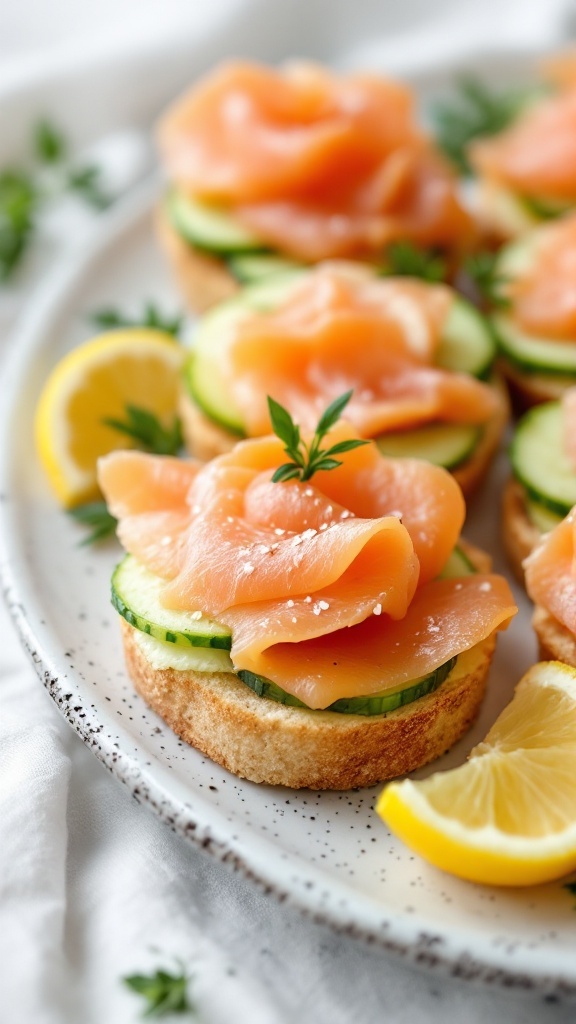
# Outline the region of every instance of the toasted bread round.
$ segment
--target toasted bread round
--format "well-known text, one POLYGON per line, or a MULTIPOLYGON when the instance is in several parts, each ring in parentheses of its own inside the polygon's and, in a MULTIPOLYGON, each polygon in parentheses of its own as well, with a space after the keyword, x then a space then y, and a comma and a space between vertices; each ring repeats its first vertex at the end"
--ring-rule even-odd
POLYGON ((170 222, 163 207, 158 206, 155 216, 155 225, 157 237, 170 265, 178 286, 188 307, 194 312, 201 313, 235 294, 239 289, 239 283, 229 271, 224 261, 197 248, 180 236, 170 222))
POLYGON ((536 606, 533 615, 532 624, 538 639, 539 649, 539 659, 544 660, 555 660, 576 667, 576 637, 562 624, 541 606, 536 606))
POLYGON ((520 483, 511 477, 506 484, 503 492, 502 509, 502 538, 507 558, 516 578, 523 584, 524 580, 523 560, 530 554, 540 539, 541 533, 528 516, 526 505, 526 492, 520 483))
MULTIPOLYGON (((179 410, 185 442, 190 453, 195 457, 206 461, 230 450, 239 441, 237 436, 214 422, 200 409, 187 393, 182 391, 179 402, 179 410)), ((486 426, 483 436, 471 457, 451 472, 467 497, 476 490, 483 480, 498 448, 509 417, 509 406, 503 384, 498 380, 495 385, 501 399, 498 411, 486 426)))
POLYGON ((121 619, 127 668, 137 690, 178 736, 233 773, 254 782, 300 788, 340 790, 366 786, 409 772, 440 756, 454 744, 472 724, 480 708, 495 642, 495 633, 459 657, 452 672, 436 691, 385 715, 365 716, 299 709, 257 695, 233 673, 205 673, 153 667, 139 645, 137 630, 121 619))

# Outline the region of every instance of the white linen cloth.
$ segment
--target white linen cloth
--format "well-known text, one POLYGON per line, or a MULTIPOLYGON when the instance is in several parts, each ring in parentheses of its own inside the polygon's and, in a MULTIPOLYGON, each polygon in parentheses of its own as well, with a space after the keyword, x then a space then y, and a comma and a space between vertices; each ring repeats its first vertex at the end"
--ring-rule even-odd
MULTIPOLYGON (((109 775, 63 721, 23 655, 4 608, 0 607, 0 1016, 1 1024, 129 1024, 140 1019, 141 1001, 121 984, 121 976, 175 967, 180 959, 193 977, 191 990, 201 1024, 353 1024, 507 1021, 511 1024, 558 1024, 574 1020, 574 1008, 418 973, 395 959, 305 920, 175 835, 109 775)), ((145 130, 168 97, 217 58, 237 53, 272 60, 298 54, 349 66, 372 66, 397 71, 458 55, 498 46, 551 44, 567 37, 574 8, 563 0, 470 2, 409 0, 400 5, 374 0, 307 0, 272 4, 263 0, 221 0, 206 6, 175 0, 101 0, 97 6, 58 0, 42 5, 23 0, 0 12, 0 166, 19 158, 32 120, 46 111, 84 147, 96 146, 116 186, 126 187, 151 165, 145 130)), ((0 329, 3 351, 10 345, 9 328, 70 233, 97 230, 95 219, 65 209, 56 236, 47 223, 30 267, 13 288, 0 292, 0 329)))

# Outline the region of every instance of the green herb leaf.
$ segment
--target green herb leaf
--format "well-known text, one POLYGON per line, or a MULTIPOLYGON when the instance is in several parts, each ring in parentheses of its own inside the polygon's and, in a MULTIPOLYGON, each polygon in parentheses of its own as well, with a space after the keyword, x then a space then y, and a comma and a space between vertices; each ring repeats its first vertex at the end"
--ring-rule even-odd
POLYGON ((67 185, 70 190, 80 195, 86 203, 99 210, 103 210, 109 206, 112 200, 101 184, 101 169, 94 165, 89 165, 82 168, 75 168, 70 171, 67 178, 67 185))
POLYGON ((182 446, 183 440, 180 419, 176 416, 170 426, 166 427, 162 425, 157 416, 148 410, 129 404, 125 406, 127 420, 120 420, 113 418, 105 418, 102 423, 132 438, 143 450, 160 455, 175 455, 182 446))
POLYGON ((467 258, 463 267, 465 273, 470 279, 477 290, 481 299, 493 307, 504 308, 509 307, 510 301, 504 292, 508 278, 498 271, 498 254, 491 252, 481 252, 467 258))
POLYGON ((8 170, 0 173, 0 281, 8 279, 21 262, 28 248, 34 233, 36 215, 39 197, 35 186, 30 176, 26 172, 15 170, 8 170))
POLYGON ((34 135, 34 147, 37 158, 43 163, 52 164, 60 162, 66 157, 67 151, 67 143, 62 133, 50 121, 43 119, 37 123, 34 135))
POLYGON ((534 88, 495 91, 473 77, 465 76, 457 84, 457 95, 453 98, 437 103, 432 112, 436 137, 441 149, 463 174, 469 174, 471 169, 468 159, 468 145, 476 138, 496 134, 508 127, 537 92, 534 88))
POLYGON ((445 280, 447 275, 447 261, 434 251, 420 249, 410 242, 398 242, 391 245, 387 250, 384 265, 380 268, 380 273, 386 276, 405 276, 419 278, 432 283, 436 283, 445 280))
POLYGON ((131 317, 112 307, 102 309, 90 315, 90 320, 94 325, 104 330, 127 327, 143 327, 157 329, 178 337, 183 328, 183 316, 177 316, 170 317, 163 315, 154 302, 147 302, 141 316, 131 317))
POLYGON ((275 471, 272 478, 272 482, 282 482, 291 479, 300 478, 301 472, 301 468, 293 463, 285 463, 275 471))
POLYGON ((172 974, 163 970, 157 970, 155 974, 149 975, 136 974, 122 978, 125 985, 133 991, 144 997, 148 1005, 143 1013, 145 1017, 160 1017, 173 1013, 193 1013, 194 1009, 188 1000, 188 984, 190 979, 184 974, 172 974))
POLYGON ((330 448, 330 453, 332 456, 350 451, 366 443, 366 441, 355 439, 350 439, 339 442, 330 448))
POLYGON ((344 409, 352 397, 353 391, 349 390, 330 404, 321 417, 316 428, 316 435, 320 440, 340 418, 344 409))
POLYGON ((105 501, 94 501, 71 509, 68 514, 80 524, 91 527, 91 531, 81 543, 81 546, 87 546, 104 539, 114 533, 118 520, 109 512, 105 501))
MULTIPOLYGON (((330 458, 322 458, 313 464, 313 470, 314 472, 322 470, 331 470, 343 465, 341 461, 330 458)), ((311 472, 310 474, 302 477, 302 479, 309 479, 312 474, 311 472)))
POLYGON ((268 395, 268 407, 273 431, 284 443, 288 449, 298 450, 300 443, 300 431, 298 426, 294 424, 289 412, 282 406, 268 395))
POLYGON ((327 449, 320 449, 321 440, 340 417, 353 392, 351 390, 335 400, 325 411, 319 421, 310 445, 301 440, 299 427, 295 425, 289 412, 268 395, 268 403, 272 425, 275 433, 285 444, 284 452, 293 460, 280 466, 272 475, 272 482, 285 482, 290 479, 309 480, 317 471, 335 469, 343 463, 331 457, 371 442, 360 439, 349 439, 339 442, 327 449))

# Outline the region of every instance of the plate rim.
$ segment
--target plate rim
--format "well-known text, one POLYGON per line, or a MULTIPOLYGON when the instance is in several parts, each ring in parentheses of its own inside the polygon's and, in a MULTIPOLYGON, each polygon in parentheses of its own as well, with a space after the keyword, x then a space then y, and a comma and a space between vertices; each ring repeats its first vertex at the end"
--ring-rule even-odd
MULTIPOLYGON (((63 717, 104 765, 127 786, 137 801, 146 804, 178 834, 257 885, 264 893, 293 906, 311 920, 328 926, 337 932, 377 946, 415 966, 498 987, 576 998, 576 973, 535 971, 531 968, 502 964, 502 950, 488 950, 479 955, 465 945, 474 940, 474 930, 457 926, 436 934, 418 924, 418 917, 382 906, 379 912, 379 926, 352 920, 349 913, 339 912, 337 901, 322 907, 318 886, 300 889, 281 881, 282 871, 274 871, 274 857, 268 872, 257 847, 251 858, 242 841, 233 839, 234 825, 224 832, 169 792, 131 752, 114 750, 103 732, 96 747, 93 730, 81 715, 85 709, 69 702, 65 696, 73 678, 81 690, 83 681, 68 666, 55 664, 27 614, 24 597, 20 593, 9 550, 11 493, 10 482, 10 446, 0 444, 0 582, 17 634, 38 675, 63 717)), ((81 282, 111 243, 133 228, 146 213, 158 186, 155 175, 104 217, 88 241, 84 238, 68 248, 60 263, 33 293, 30 309, 9 336, 8 350, 2 361, 8 397, 0 411, 0 442, 9 436, 9 423, 17 411, 19 389, 9 384, 22 382, 30 357, 40 342, 44 324, 57 316, 70 291, 81 282)), ((320 869, 306 864, 310 877, 327 879, 320 869)), ((355 894, 362 904, 375 904, 374 897, 359 893, 355 894)), ((287 854, 297 870, 302 862, 301 855, 287 854)))

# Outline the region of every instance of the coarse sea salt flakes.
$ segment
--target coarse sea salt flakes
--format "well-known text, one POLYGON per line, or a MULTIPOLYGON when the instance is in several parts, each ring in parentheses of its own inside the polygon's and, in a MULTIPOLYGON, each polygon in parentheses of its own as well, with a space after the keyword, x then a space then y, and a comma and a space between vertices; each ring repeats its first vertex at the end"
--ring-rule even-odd
POLYGON ((483 592, 488 592, 492 590, 492 584, 488 581, 483 581, 479 586, 479 590, 483 592))
POLYGON ((200 620, 202 617, 202 612, 200 611, 195 611, 191 613, 191 618, 194 620, 200 620))
POLYGON ((287 607, 291 607, 290 608, 294 607, 295 603, 293 599, 288 599, 287 602, 287 607))
POLYGON ((254 570, 254 566, 251 562, 247 562, 242 565, 242 570, 245 574, 250 575, 254 570))
POLYGON ((278 536, 283 536, 286 532, 286 530, 281 528, 275 528, 274 533, 278 536))
POLYGON ((373 607, 373 614, 377 616, 381 615, 382 611, 382 605, 383 604, 379 603, 373 607))

